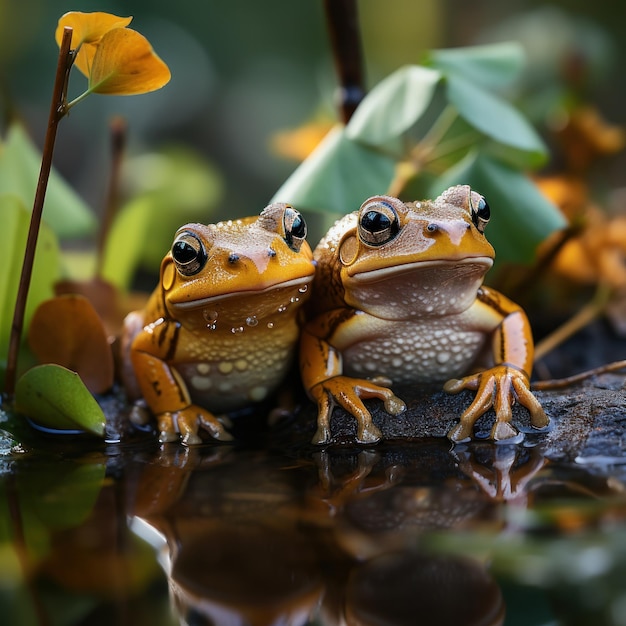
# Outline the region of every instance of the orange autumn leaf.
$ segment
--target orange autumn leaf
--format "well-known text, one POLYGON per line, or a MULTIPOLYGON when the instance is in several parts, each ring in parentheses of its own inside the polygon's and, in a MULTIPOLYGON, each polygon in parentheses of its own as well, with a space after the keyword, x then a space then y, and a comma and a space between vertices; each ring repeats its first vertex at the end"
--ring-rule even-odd
POLYGON ((56 42, 60 46, 65 28, 69 27, 73 29, 71 44, 72 49, 79 49, 74 64, 85 76, 89 78, 94 57, 100 41, 105 34, 114 28, 125 28, 132 21, 132 17, 120 17, 112 14, 101 12, 92 12, 88 13, 74 11, 64 14, 59 20, 55 35, 56 42))
POLYGON ((147 39, 137 32, 126 28, 116 28, 107 32, 100 41, 93 59, 89 81, 89 90, 96 93, 112 95, 130 95, 144 93, 158 89, 165 85, 170 79, 171 75, 168 67, 156 54, 147 39))
POLYGON ((103 393, 113 385, 114 371, 113 356, 104 327, 94 308, 86 298, 76 295, 63 295, 43 302, 36 310, 32 319, 28 335, 29 346, 40 363, 53 363, 77 372, 85 385, 93 393, 103 393))

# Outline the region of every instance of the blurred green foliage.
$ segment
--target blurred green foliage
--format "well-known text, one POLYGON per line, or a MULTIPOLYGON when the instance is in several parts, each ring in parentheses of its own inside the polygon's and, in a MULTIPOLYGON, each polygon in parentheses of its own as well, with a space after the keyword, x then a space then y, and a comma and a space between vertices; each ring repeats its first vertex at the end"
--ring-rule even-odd
POLYGON ((547 161, 547 150, 534 128, 497 90, 513 82, 523 68, 523 52, 517 44, 495 44, 490 46, 434 51, 426 55, 426 66, 411 65, 401 68, 375 86, 361 103, 345 128, 337 127, 275 194, 274 200, 290 202, 299 207, 343 214, 357 210, 366 197, 390 190, 408 200, 434 197, 453 184, 469 184, 485 196, 491 205, 494 219, 488 233, 501 261, 531 262, 538 244, 553 231, 565 225, 565 220, 554 206, 538 192, 527 176, 527 170, 547 161), (398 174, 403 164, 411 170, 411 175, 398 181, 398 174))

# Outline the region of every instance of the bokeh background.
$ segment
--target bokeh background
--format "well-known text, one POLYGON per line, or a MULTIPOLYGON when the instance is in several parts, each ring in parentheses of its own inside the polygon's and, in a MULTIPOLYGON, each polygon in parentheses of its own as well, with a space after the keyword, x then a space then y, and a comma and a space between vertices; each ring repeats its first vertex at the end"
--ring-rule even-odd
MULTIPOLYGON (((276 0, 225 2, 186 0, 65 1, 57 0, 0 0, 0 69, 4 127, 13 114, 22 118, 38 144, 43 139, 57 55, 54 32, 58 18, 67 10, 102 11, 135 16, 131 26, 143 33, 172 70, 173 79, 162 91, 137 97, 93 97, 72 111, 70 120, 61 125, 54 164, 96 212, 101 210, 106 192, 109 159, 108 122, 115 115, 122 115, 129 122, 128 154, 141 154, 179 143, 193 150, 210 163, 221 182, 219 199, 207 220, 258 213, 298 163, 276 149, 276 135, 316 119, 322 128, 337 118, 334 97, 336 82, 322 0, 276 0)), ((554 113, 574 82, 576 93, 595 105, 610 122, 622 125, 626 120, 624 61, 626 57, 626 5, 619 0, 565 0, 549 4, 533 1, 393 0, 389 2, 362 0, 359 4, 367 82, 370 86, 403 64, 418 62, 423 51, 433 47, 447 47, 510 39, 522 40, 528 51, 529 67, 519 99, 539 127, 554 113)), ((625 170, 624 159, 618 155, 602 173, 608 187, 620 187, 625 170)), ((75 72, 69 94, 82 92, 85 79, 75 72)))

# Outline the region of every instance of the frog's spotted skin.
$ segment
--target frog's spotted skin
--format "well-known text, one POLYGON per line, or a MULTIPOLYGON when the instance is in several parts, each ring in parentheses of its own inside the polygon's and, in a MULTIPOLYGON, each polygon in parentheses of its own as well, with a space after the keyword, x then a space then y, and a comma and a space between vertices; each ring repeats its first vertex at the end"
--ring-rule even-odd
POLYGON ((310 248, 305 240, 306 227, 299 213, 286 204, 271 204, 259 216, 210 225, 188 224, 178 230, 171 250, 162 261, 160 282, 143 311, 134 312, 127 317, 122 341, 124 378, 131 395, 142 396, 157 418, 161 442, 176 440, 180 436, 185 444, 201 443, 198 430, 201 426, 217 439, 231 438, 214 414, 239 408, 263 400, 274 392, 290 367, 299 331, 297 317, 301 306, 308 297, 315 269, 310 248))
POLYGON ((465 388, 477 390, 477 397, 448 436, 456 442, 471 438, 474 421, 493 406, 497 420, 492 432, 493 439, 506 439, 518 435, 510 423, 512 402, 518 401, 529 409, 534 427, 545 427, 549 420, 528 388, 533 355, 533 344, 528 322, 523 310, 500 294, 481 285, 485 274, 492 265, 495 251, 483 235, 490 211, 483 197, 466 186, 451 187, 434 201, 404 203, 393 197, 379 196, 368 199, 359 210, 343 218, 332 227, 313 253, 318 265, 314 286, 316 297, 310 304, 310 318, 302 334, 300 357, 302 378, 309 395, 318 402, 318 428, 313 442, 326 444, 330 439, 330 420, 334 406, 338 403, 357 418, 357 441, 372 443, 381 437, 361 399, 374 397, 383 400, 388 413, 397 414, 405 409, 404 403, 388 389, 391 384, 424 383, 449 380, 444 387, 452 393, 465 388), (464 377, 488 347, 496 365, 480 373, 464 377))

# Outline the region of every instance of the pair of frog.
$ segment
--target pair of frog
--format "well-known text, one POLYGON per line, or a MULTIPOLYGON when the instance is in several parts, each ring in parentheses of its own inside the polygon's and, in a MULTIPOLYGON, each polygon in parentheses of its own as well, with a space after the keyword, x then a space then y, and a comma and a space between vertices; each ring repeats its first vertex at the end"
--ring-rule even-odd
POLYGON ((512 404, 517 401, 528 409, 533 427, 544 428, 549 420, 530 390, 529 378, 533 361, 533 343, 528 319, 519 306, 481 283, 494 260, 494 250, 483 234, 491 213, 485 199, 466 185, 449 188, 435 200, 406 203, 389 196, 374 196, 334 225, 313 252, 306 241, 306 223, 299 212, 287 204, 273 203, 258 216, 208 225, 190 224, 181 227, 161 265, 160 282, 143 311, 131 313, 126 319, 122 345, 127 357, 123 374, 129 394, 142 397, 157 420, 160 442, 181 440, 186 445, 200 444, 199 428, 220 440, 231 439, 217 415, 261 401, 274 392, 286 376, 299 343, 300 371, 304 387, 318 407, 318 427, 312 442, 323 445, 331 440, 330 420, 335 405, 340 405, 357 419, 357 443, 375 443, 382 437, 362 400, 377 397, 390 415, 398 415, 407 407, 391 390, 392 384, 445 382, 446 391, 476 390, 476 397, 447 436, 455 443, 471 439, 476 419, 494 407, 493 440, 506 440, 519 434, 511 422, 512 404), (489 367, 469 374, 486 351, 491 353, 489 367))

